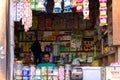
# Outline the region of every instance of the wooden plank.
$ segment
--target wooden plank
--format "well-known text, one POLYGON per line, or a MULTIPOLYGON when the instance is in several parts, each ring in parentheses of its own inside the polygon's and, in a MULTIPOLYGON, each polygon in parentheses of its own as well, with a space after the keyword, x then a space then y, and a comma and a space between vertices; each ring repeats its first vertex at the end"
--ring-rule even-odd
POLYGON ((120 3, 120 0, 113 0, 112 2, 113 12, 112 10, 113 18, 113 45, 120 45, 120 11, 119 7, 120 3))

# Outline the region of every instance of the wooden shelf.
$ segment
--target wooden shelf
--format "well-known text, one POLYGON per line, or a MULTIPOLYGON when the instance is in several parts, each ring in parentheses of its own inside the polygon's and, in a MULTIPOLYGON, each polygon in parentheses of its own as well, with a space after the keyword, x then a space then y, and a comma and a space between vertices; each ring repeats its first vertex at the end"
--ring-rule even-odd
POLYGON ((74 53, 83 52, 90 53, 94 51, 92 51, 59 51, 62 53, 74 53))
MULTIPOLYGON (((57 40, 38 40, 41 42, 55 42, 57 40)), ((58 42, 69 42, 71 40, 61 40, 59 41, 58 39, 58 42)), ((21 42, 34 42, 36 40, 32 41, 18 41, 21 42)))
POLYGON ((34 42, 36 40, 32 41, 18 41, 21 42, 34 42))
POLYGON ((63 42, 69 42, 71 40, 40 40, 38 41, 45 42, 56 42, 54 41, 63 42))
MULTIPOLYGON (((48 32, 55 31, 64 31, 68 32, 66 31, 71 32, 73 30, 60 29, 62 30, 41 30, 37 29, 35 30, 30 30, 27 32, 32 31, 45 31, 43 32, 48 31, 48 32)), ((22 28, 21 30, 17 30, 20 31, 24 31, 22 28)))
POLYGON ((115 54, 115 51, 109 51, 111 52, 101 55, 98 57, 96 58, 101 58, 106 57, 110 55, 115 54))

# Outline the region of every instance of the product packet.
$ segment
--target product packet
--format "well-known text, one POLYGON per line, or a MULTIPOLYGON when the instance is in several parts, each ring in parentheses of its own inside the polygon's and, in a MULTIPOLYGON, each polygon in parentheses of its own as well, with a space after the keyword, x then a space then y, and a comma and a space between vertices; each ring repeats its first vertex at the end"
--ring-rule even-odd
POLYGON ((71 11, 72 5, 71 0, 64 0, 64 12, 71 12, 72 10, 71 11))
POLYGON ((103 16, 99 18, 100 20, 100 26, 108 25, 107 24, 107 16, 103 16))
POLYGON ((38 0, 38 2, 36 6, 36 10, 40 11, 41 12, 47 12, 46 8, 47 2, 47 0, 38 0))
POLYGON ((32 0, 31 3, 31 8, 32 10, 36 10, 36 5, 38 4, 37 0, 32 0))
POLYGON ((83 10, 83 0, 76 0, 76 12, 82 12, 83 10))
POLYGON ((99 0, 100 4, 100 9, 99 7, 100 15, 100 19, 99 17, 100 22, 100 26, 108 25, 107 24, 107 0, 99 0))
POLYGON ((53 13, 61 13, 62 9, 62 0, 54 0, 54 4, 53 13))
POLYGON ((84 19, 89 19, 89 1, 87 0, 83 0, 83 11, 84 19))
POLYGON ((24 25, 24 29, 26 33, 32 25, 32 16, 31 3, 27 1, 23 1, 22 5, 23 3, 22 14, 22 25, 24 25))

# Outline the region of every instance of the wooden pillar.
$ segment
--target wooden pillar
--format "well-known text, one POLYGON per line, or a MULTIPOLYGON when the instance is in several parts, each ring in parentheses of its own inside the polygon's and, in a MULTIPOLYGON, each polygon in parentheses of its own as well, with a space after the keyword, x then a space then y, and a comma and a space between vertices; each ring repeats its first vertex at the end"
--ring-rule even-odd
POLYGON ((120 10, 119 6, 120 4, 120 0, 112 0, 112 6, 113 12, 112 10, 113 20, 113 44, 118 46, 118 52, 117 55, 119 63, 120 61, 120 10))
POLYGON ((9 0, 0 0, 0 80, 6 80, 6 24, 7 20, 6 22, 7 18, 6 20, 7 16, 6 17, 7 13, 7 1, 9 0))

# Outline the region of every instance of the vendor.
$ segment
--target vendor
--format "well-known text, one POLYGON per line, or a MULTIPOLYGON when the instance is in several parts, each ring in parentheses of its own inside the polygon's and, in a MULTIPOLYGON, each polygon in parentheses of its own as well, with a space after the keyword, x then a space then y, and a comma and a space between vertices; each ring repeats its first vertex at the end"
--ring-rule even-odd
POLYGON ((50 53, 48 52, 44 52, 43 54, 43 58, 42 63, 41 63, 36 66, 40 68, 43 67, 55 67, 55 64, 51 63, 50 60, 50 53))
POLYGON ((81 62, 85 62, 84 61, 81 57, 81 54, 79 55, 76 56, 78 57, 74 56, 73 62, 72 60, 72 65, 80 65, 81 62))

